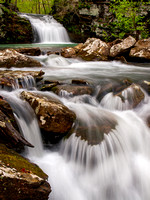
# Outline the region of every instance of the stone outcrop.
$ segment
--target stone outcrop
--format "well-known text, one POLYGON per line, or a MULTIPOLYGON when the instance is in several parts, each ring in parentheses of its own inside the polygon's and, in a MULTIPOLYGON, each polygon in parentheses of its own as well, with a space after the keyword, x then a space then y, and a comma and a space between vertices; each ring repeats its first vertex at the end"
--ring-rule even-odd
POLYGON ((131 47, 133 47, 136 42, 136 40, 131 36, 128 37, 121 42, 112 46, 110 49, 110 55, 111 57, 115 57, 125 52, 129 51, 131 47))
POLYGON ((0 67, 9 68, 14 67, 18 68, 27 67, 42 67, 41 63, 37 61, 32 58, 31 58, 19 53, 13 49, 5 49, 7 50, 0 51, 0 67))
POLYGON ((4 5, 0 4, 0 43, 2 44, 19 43, 32 43, 33 40, 32 29, 30 22, 26 19, 24 19, 19 16, 12 10, 5 7, 4 5))
POLYGON ((76 118, 74 113, 71 111, 59 101, 58 100, 51 97, 45 97, 34 93, 23 91, 21 94, 21 98, 27 101, 31 106, 35 112, 36 116, 37 116, 40 128, 46 133, 50 140, 56 138, 60 138, 62 137, 70 130, 75 119, 76 118))
POLYGON ((130 50, 130 57, 137 59, 141 59, 143 61, 150 61, 150 37, 149 39, 139 40, 135 45, 135 47, 130 50))
POLYGON ((14 151, 7 148, 4 145, 0 144, 0 199, 6 200, 7 199, 15 200, 22 200, 26 199, 35 200, 42 200, 40 199, 47 200, 48 196, 51 191, 51 189, 49 183, 45 180, 47 179, 47 175, 36 165, 31 163, 26 159, 21 156, 14 151))

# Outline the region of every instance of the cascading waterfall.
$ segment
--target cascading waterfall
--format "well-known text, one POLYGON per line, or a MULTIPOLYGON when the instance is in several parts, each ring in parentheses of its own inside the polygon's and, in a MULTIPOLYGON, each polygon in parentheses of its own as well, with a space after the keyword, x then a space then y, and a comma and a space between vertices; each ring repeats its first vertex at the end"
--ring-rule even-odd
MULTIPOLYGON (((32 92, 41 93, 36 91, 34 82, 28 77, 26 81, 30 80, 31 84, 27 83, 22 85, 24 89, 20 89, 16 86, 12 92, 0 90, 0 95, 5 97, 11 105, 13 109, 20 128, 26 139, 35 146, 35 149, 29 148, 28 157, 37 164, 48 174, 50 184, 52 188, 52 192, 49 198, 51 200, 131 200, 150 200, 150 192, 149 188, 150 182, 150 130, 144 121, 150 110, 150 97, 145 93, 144 101, 135 109, 131 109, 128 102, 123 106, 116 96, 114 97, 111 92, 104 96, 101 102, 97 101, 96 96, 84 95, 74 97, 72 94, 61 91, 61 96, 57 98, 61 101, 70 109, 76 113, 77 119, 75 125, 74 133, 69 137, 61 142, 57 147, 45 150, 43 147, 39 129, 37 122, 30 106, 19 98, 20 92, 25 89, 32 89, 32 92), (112 125, 112 130, 99 138, 101 125, 106 122, 112 125), (81 130, 85 130, 86 133, 85 140, 76 133, 81 130), (90 143, 91 140, 94 140, 94 144, 90 143)), ((45 64, 45 78, 67 81, 76 77, 80 79, 86 78, 90 81, 93 80, 96 89, 104 81, 108 82, 111 80, 126 76, 136 80, 148 76, 149 68, 138 67, 130 65, 126 65, 115 62, 80 62, 79 60, 67 59, 54 55, 52 55, 42 60, 45 64)), ((50 92, 41 92, 47 96, 55 96, 50 92)), ((124 95, 132 94, 132 90, 129 89, 124 95)))
POLYGON ((69 37, 65 28, 59 23, 51 16, 47 15, 41 16, 43 15, 37 15, 21 14, 20 16, 27 18, 30 22, 32 26, 34 34, 34 42, 43 43, 69 43, 70 41, 69 37))

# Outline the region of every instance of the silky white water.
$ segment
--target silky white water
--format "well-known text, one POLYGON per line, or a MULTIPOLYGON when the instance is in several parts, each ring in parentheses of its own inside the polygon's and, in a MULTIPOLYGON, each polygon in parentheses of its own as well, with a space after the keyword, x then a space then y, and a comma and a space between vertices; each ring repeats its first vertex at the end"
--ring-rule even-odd
MULTIPOLYGON (((10 92, 1 90, 0 95, 4 97, 10 102, 21 130, 27 140, 35 146, 35 149, 29 148, 28 157, 37 164, 48 174, 50 184, 52 188, 52 192, 49 197, 49 200, 134 200, 150 200, 150 192, 149 188, 150 182, 150 130, 145 121, 149 115, 150 109, 150 98, 144 90, 145 97, 139 106, 132 110, 128 103, 123 106, 119 100, 110 93, 104 96, 100 103, 97 99, 97 95, 100 88, 103 87, 104 83, 117 82, 124 78, 129 78, 136 82, 145 79, 149 81, 150 68, 145 65, 144 66, 126 65, 119 62, 85 62, 75 59, 66 59, 56 55, 49 56, 34 57, 45 65, 42 69, 45 72, 44 79, 57 80, 69 83, 73 79, 85 79, 95 88, 95 92, 92 96, 88 95, 74 96, 63 91, 60 97, 50 92, 40 92, 35 89, 36 86, 31 77, 24 79, 28 82, 22 84, 24 89, 39 93, 48 96, 54 96, 64 103, 67 107, 76 113, 77 119, 75 123, 76 128, 73 134, 65 140, 63 140, 56 146, 49 148, 44 148, 42 142, 38 125, 32 110, 28 104, 19 99, 19 95, 21 91, 18 87, 14 87, 14 91, 10 92), (92 146, 86 141, 75 135, 75 131, 80 130, 77 124, 84 125, 86 132, 86 136, 88 140, 93 139, 93 129, 96 141, 99 137, 99 125, 107 122, 117 123, 114 129, 110 130, 109 134, 105 134, 102 142, 92 146)), ((133 91, 128 90, 124 95, 126 96, 133 91)), ((33 68, 29 70, 40 70, 37 68, 33 68)), ((19 70, 28 70, 26 67, 19 70)), ((16 70, 14 67, 12 70, 16 70)))
POLYGON ((34 34, 34 42, 43 43, 69 43, 70 41, 68 34, 65 28, 59 23, 51 16, 47 15, 43 16, 41 15, 37 15, 21 14, 20 16, 27 18, 30 22, 32 26, 34 34))

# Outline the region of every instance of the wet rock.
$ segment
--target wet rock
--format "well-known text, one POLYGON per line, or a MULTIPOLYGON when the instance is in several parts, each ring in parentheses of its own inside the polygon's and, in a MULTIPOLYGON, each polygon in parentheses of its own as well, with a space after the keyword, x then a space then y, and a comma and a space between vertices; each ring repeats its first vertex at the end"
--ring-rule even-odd
POLYGON ((41 63, 31 58, 19 53, 16 51, 12 49, 5 49, 7 50, 0 51, 0 67, 4 67, 8 68, 15 67, 19 68, 26 67, 42 67, 41 63))
POLYGON ((58 95, 61 95, 62 92, 65 91, 73 96, 80 95, 89 94, 87 95, 92 95, 94 91, 94 89, 89 85, 58 85, 54 87, 53 86, 52 91, 58 95))
POLYGON ((21 48, 15 49, 16 51, 22 54, 24 54, 30 56, 37 56, 41 55, 41 51, 39 47, 33 47, 31 48, 21 48))
POLYGON ((85 60, 90 61, 92 60, 107 61, 108 59, 110 47, 108 44, 99 39, 95 38, 88 38, 81 48, 78 53, 78 56, 85 60))
POLYGON ((75 119, 75 114, 71 111, 59 101, 58 100, 51 97, 46 97, 29 92, 24 91, 24 92, 21 93, 21 97, 29 103, 35 112, 36 116, 37 116, 40 127, 43 131, 47 132, 47 135, 49 135, 49 140, 50 139, 52 139, 50 137, 55 137, 60 138, 62 137, 70 130, 75 119))
POLYGON ((113 94, 115 94, 119 92, 120 92, 125 89, 132 84, 132 81, 127 79, 123 79, 125 80, 122 80, 118 82, 104 83, 106 84, 101 85, 101 87, 97 95, 98 102, 99 101, 101 101, 103 97, 107 94, 111 92, 113 92, 113 94))
POLYGON ((66 58, 73 58, 77 57, 77 53, 75 49, 71 47, 66 47, 62 49, 61 50, 61 55, 66 58))
POLYGON ((142 81, 139 83, 142 88, 149 94, 150 94, 150 82, 145 80, 143 81, 142 81))
POLYGON ((147 124, 150 129, 150 117, 149 115, 146 121, 147 124))
POLYGON ((88 85, 89 83, 87 81, 83 80, 72 80, 72 84, 83 85, 88 85))
POLYGON ((18 71, 6 70, 2 70, 4 71, 0 71, 0 85, 2 88, 6 87, 11 88, 15 86, 18 87, 17 85, 18 83, 19 87, 22 87, 21 81, 25 79, 26 77, 30 78, 31 76, 35 81, 39 78, 42 79, 42 75, 45 73, 42 71, 18 71), (18 80, 18 82, 15 81, 18 80))
POLYGON ((58 51, 49 51, 48 50, 47 55, 56 54, 54 55, 59 55, 61 53, 58 51))
POLYGON ((20 144, 26 145, 30 147, 33 147, 33 145, 26 141, 21 135, 13 126, 9 118, 0 110, 0 140, 4 141, 8 144, 11 144, 12 146, 16 146, 20 144))
POLYGON ((48 196, 51 191, 51 190, 49 183, 45 180, 47 179, 47 175, 36 165, 31 163, 26 159, 21 156, 14 151, 7 148, 4 145, 0 144, 0 199, 8 199, 15 200, 22 200, 27 199, 42 200, 40 199, 47 200, 48 196))
POLYGON ((95 113, 95 116, 94 114, 89 117, 91 118, 86 118, 86 115, 84 119, 79 116, 77 116, 77 118, 74 130, 73 129, 73 134, 74 132, 76 136, 81 138, 81 140, 85 140, 90 145, 96 145, 101 143, 104 139, 104 135, 107 134, 108 134, 115 129, 118 123, 117 122, 117 121, 112 113, 102 110, 97 110, 93 113, 95 113), (94 118, 94 122, 93 120, 94 118))
POLYGON ((114 45, 110 48, 110 55, 111 57, 115 57, 125 52, 130 50, 131 46, 132 48, 136 42, 136 40, 131 36, 128 37, 121 42, 114 45))
POLYGON ((146 39, 138 40, 134 46, 137 47, 142 48, 146 48, 150 47, 150 38, 146 39))
POLYGON ((128 87, 120 92, 115 94, 115 96, 116 96, 120 97, 122 102, 124 103, 128 102, 129 104, 129 108, 131 109, 136 107, 144 100, 145 96, 139 85, 132 83, 134 84, 132 84, 128 87))
POLYGON ((49 83, 51 84, 41 85, 43 86, 39 89, 42 91, 51 91, 53 87, 57 86, 57 83, 49 83))

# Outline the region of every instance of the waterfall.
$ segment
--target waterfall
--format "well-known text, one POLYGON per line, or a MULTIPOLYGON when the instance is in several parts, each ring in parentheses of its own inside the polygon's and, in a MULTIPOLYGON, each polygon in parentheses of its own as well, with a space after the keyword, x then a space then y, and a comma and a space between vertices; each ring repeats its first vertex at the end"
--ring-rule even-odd
POLYGON ((70 41, 69 37, 65 28, 59 23, 51 16, 47 15, 36 15, 22 14, 19 16, 27 18, 30 22, 32 26, 34 35, 34 42, 45 43, 69 43, 70 41))

